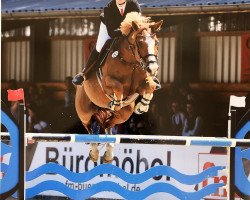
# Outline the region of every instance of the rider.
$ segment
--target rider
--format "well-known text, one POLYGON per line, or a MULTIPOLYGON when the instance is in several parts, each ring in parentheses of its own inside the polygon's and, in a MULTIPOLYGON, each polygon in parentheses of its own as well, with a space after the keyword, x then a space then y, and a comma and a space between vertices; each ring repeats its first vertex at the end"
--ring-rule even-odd
POLYGON ((93 49, 86 65, 82 72, 78 74, 74 77, 72 81, 74 85, 82 85, 83 81, 86 79, 85 74, 97 63, 99 55, 100 52, 105 43, 108 39, 118 37, 123 35, 119 29, 121 23, 125 18, 127 13, 134 12, 141 12, 141 10, 139 4, 136 0, 111 0, 104 9, 104 17, 102 12, 101 17, 101 22, 98 36, 96 45, 93 49))

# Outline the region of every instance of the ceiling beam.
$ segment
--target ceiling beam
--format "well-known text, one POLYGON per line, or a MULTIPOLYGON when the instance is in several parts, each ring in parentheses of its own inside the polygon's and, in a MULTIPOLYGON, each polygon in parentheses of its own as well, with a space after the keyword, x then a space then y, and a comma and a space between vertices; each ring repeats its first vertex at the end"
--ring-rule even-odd
MULTIPOLYGON (((206 5, 198 6, 180 6, 158 7, 143 7, 141 12, 145 15, 156 16, 183 15, 205 14, 224 13, 233 13, 250 12, 250 4, 240 4, 238 5, 210 5, 204 6, 206 5)), ((75 18, 78 17, 84 17, 89 18, 98 17, 102 10, 100 9, 89 9, 87 10, 55 10, 39 11, 17 12, 2 12, 2 20, 8 20, 31 19, 47 19, 63 17, 75 18)))

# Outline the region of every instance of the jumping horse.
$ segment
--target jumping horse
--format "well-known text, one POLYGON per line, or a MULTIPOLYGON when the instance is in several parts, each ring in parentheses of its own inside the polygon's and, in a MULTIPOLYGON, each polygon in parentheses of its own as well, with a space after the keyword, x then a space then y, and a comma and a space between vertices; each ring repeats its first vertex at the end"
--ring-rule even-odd
MULTIPOLYGON (((159 67, 157 63, 158 45, 158 40, 155 33, 160 30, 163 21, 155 22, 151 22, 149 18, 135 12, 127 14, 127 15, 120 28, 124 36, 116 39, 102 66, 97 70, 90 74, 84 82, 83 86, 77 86, 76 91, 75 107, 78 115, 84 126, 90 134, 93 134, 92 125, 94 121, 98 123, 105 134, 112 134, 111 130, 116 124, 120 124, 126 121, 131 116, 134 111, 137 115, 148 111, 150 101, 153 96, 153 92, 157 89, 158 83, 154 80, 159 67), (142 96, 141 100, 135 105, 135 101, 140 94, 142 96)), ((108 143, 103 158, 104 163, 110 163, 113 159, 113 144, 108 143)), ((92 143, 90 146, 90 151, 89 156, 92 161, 97 162, 99 155, 98 144, 92 143)))

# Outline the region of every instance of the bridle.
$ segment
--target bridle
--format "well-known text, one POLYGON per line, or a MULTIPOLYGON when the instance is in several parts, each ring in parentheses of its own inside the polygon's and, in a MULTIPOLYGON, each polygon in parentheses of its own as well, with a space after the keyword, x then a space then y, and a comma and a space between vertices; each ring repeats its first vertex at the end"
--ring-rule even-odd
MULTIPOLYGON (((130 49, 135 59, 136 59, 135 47, 137 47, 137 52, 139 56, 140 60, 139 62, 137 61, 144 70, 148 70, 149 63, 150 64, 157 63, 158 57, 156 54, 148 54, 144 56, 142 56, 140 50, 139 45, 136 37, 135 44, 133 44, 129 41, 129 37, 130 36, 126 37, 126 39, 129 45, 129 49, 130 49), (151 56, 155 57, 155 60, 150 60, 146 61, 148 57, 149 57, 151 56)), ((154 34, 152 35, 150 35, 150 37, 154 36, 154 34)))
MULTIPOLYGON (((158 55, 154 54, 148 54, 144 56, 142 56, 137 39, 138 36, 136 37, 135 44, 133 44, 129 41, 129 37, 132 32, 132 29, 131 31, 126 38, 127 43, 128 41, 129 48, 132 54, 135 59, 135 61, 133 62, 126 61, 121 55, 119 50, 112 49, 111 52, 112 53, 112 57, 117 59, 122 63, 126 65, 134 67, 132 68, 134 69, 140 67, 144 70, 148 70, 149 68, 149 64, 157 63, 158 59, 158 55), (152 56, 156 58, 153 60, 147 60, 148 56, 149 57, 152 56), (139 56, 139 61, 137 60, 136 55, 136 50, 134 49, 137 49, 137 53, 139 56)), ((152 37, 156 34, 153 34, 148 37, 152 37)), ((116 43, 117 41, 113 42, 116 43)))

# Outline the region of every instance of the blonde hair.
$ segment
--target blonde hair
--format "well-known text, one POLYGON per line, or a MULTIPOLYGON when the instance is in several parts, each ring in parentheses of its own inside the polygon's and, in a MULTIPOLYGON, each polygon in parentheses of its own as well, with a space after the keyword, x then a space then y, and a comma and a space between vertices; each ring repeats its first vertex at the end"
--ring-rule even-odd
POLYGON ((149 27, 152 23, 151 24, 151 19, 150 17, 142 16, 141 13, 135 12, 131 12, 127 14, 125 19, 124 20, 121 24, 120 29, 123 35, 128 36, 132 28, 132 24, 133 20, 140 28, 149 28, 149 27))

